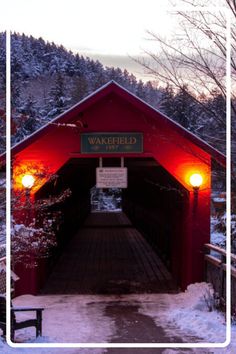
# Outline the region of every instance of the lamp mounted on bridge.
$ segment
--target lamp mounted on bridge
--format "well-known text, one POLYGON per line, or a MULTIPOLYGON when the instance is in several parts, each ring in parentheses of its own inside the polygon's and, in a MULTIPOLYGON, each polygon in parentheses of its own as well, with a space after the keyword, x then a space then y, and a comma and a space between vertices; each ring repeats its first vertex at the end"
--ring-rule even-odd
POLYGON ((199 189, 203 182, 203 178, 201 174, 197 173, 195 173, 190 176, 190 184, 192 185, 194 193, 193 210, 193 212, 196 212, 196 210, 198 202, 198 197, 199 189))
POLYGON ((33 186, 35 182, 35 178, 31 175, 29 174, 27 174, 23 176, 22 179, 22 185, 26 188, 26 192, 28 190, 29 192, 30 190, 33 186))
POLYGON ((30 193, 32 187, 34 186, 35 180, 34 176, 29 174, 27 174, 23 176, 21 181, 23 186, 25 189, 25 204, 26 210, 25 221, 27 225, 30 221, 30 212, 31 208, 30 193))

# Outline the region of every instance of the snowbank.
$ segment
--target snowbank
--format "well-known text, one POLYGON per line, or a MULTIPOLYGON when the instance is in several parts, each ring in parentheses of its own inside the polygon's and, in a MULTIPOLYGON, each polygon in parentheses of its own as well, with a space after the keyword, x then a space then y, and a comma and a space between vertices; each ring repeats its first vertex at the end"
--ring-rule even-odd
MULTIPOLYGON (((225 319, 223 314, 215 310, 208 311, 212 304, 212 297, 213 291, 211 285, 204 283, 196 283, 188 286, 187 290, 183 293, 166 295, 165 306, 161 312, 154 307, 147 303, 142 305, 140 311, 143 313, 152 317, 158 325, 167 321, 167 325, 164 330, 170 335, 175 329, 175 333, 182 336, 182 338, 196 337, 200 338, 199 342, 216 343, 223 343, 226 338, 226 332, 225 319), (176 332, 176 328, 180 329, 176 332)), ((229 347, 217 349, 215 348, 210 350, 211 353, 236 353, 236 326, 231 326, 232 340, 229 347)), ((171 349, 170 351, 165 351, 165 354, 171 353, 171 349)))
POLYGON ((207 283, 197 283, 189 285, 186 291, 177 295, 172 297, 171 311, 168 312, 168 319, 175 322, 181 330, 190 332, 201 337, 208 342, 224 342, 226 337, 225 336, 226 330, 224 317, 219 311, 210 311, 213 300, 213 290, 207 283))

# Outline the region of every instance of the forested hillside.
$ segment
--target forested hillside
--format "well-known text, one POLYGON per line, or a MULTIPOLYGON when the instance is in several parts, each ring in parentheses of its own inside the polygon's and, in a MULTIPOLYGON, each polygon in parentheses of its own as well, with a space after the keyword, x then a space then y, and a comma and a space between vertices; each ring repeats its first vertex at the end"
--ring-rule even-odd
MULTIPOLYGON (((11 38, 11 69, 12 91, 12 126, 13 144, 19 141, 68 108, 109 81, 114 80, 141 98, 153 105, 157 106, 160 101, 160 91, 154 88, 150 82, 145 84, 141 81, 136 79, 134 75, 120 69, 104 67, 101 63, 68 51, 61 46, 57 46, 53 43, 47 43, 42 38, 38 39, 17 34, 13 34, 11 38)), ((4 69, 5 53, 4 36, 3 32, 0 36, 1 46, 0 59, 2 83, 1 88, 1 96, 4 97, 4 69)), ((3 98, 1 107, 4 112, 3 98)))
MULTIPOLYGON (((62 46, 58 46, 53 43, 48 43, 41 38, 37 39, 14 33, 11 37, 11 79, 12 85, 11 90, 12 112, 12 143, 14 144, 20 141, 56 116, 76 103, 109 81, 114 80, 148 103, 162 111, 177 122, 220 149, 224 152, 225 124, 225 100, 216 90, 210 99, 203 92, 200 101, 194 99, 194 94, 189 95, 189 89, 185 84, 179 91, 174 91, 170 84, 165 87, 159 87, 157 82, 150 82, 144 83, 126 70, 123 71, 119 68, 105 67, 99 62, 68 51, 62 46), (219 112, 223 119, 219 121, 219 112)), ((0 76, 1 80, 0 87, 0 128, 1 132, 0 145, 0 152, 5 151, 5 33, 0 33, 0 76)))

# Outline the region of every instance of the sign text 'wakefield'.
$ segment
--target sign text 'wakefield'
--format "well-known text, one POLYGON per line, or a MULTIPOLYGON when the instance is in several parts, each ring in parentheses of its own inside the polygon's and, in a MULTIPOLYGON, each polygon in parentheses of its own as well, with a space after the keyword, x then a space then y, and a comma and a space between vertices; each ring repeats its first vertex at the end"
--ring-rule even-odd
POLYGON ((139 153, 143 152, 143 137, 142 133, 85 133, 81 135, 81 153, 139 153))

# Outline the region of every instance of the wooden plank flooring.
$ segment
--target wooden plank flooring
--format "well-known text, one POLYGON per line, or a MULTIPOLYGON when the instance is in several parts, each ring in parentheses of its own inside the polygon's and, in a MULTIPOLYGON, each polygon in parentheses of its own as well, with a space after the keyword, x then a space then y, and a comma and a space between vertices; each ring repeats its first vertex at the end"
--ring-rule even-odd
POLYGON ((139 293, 176 292, 176 287, 170 273, 156 254, 142 236, 131 224, 129 219, 122 213, 94 213, 90 214, 84 225, 78 232, 67 247, 57 263, 42 292, 45 294, 114 294, 139 293))

